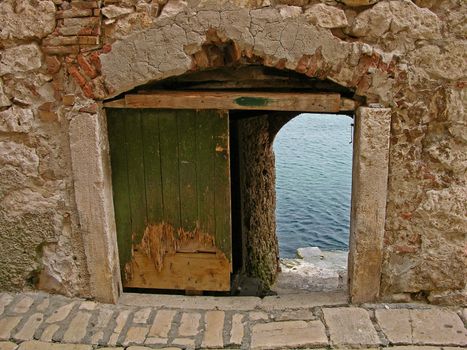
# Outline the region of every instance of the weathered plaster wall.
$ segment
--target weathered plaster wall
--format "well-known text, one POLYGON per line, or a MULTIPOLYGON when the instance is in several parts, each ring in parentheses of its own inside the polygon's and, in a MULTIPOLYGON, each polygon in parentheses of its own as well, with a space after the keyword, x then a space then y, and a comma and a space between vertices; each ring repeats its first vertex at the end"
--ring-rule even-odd
POLYGON ((392 109, 389 180, 381 287, 383 296, 404 299, 415 296, 427 297, 432 302, 466 302, 467 228, 466 143, 467 6, 463 0, 349 0, 329 1, 307 0, 164 1, 128 0, 83 1, 73 0, 5 0, 0 3, 0 240, 0 289, 17 290, 34 285, 68 294, 87 295, 89 291, 89 274, 84 252, 89 232, 82 231, 76 208, 68 134, 70 121, 80 117, 98 118, 96 101, 116 95, 146 82, 193 70, 232 64, 259 63, 334 81, 350 89, 370 103, 379 103, 392 109))

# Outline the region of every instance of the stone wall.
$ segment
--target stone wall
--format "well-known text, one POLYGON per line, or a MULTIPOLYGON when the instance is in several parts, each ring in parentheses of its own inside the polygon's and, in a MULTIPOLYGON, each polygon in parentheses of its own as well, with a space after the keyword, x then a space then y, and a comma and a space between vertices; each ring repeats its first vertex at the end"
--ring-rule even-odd
POLYGON ((55 31, 60 6, 50 1, 2 1, 0 7, 0 126, 0 290, 19 290, 27 288, 38 288, 70 295, 87 295, 89 282, 85 257, 83 251, 82 234, 80 230, 74 202, 74 191, 71 173, 68 134, 68 121, 63 112, 62 92, 65 84, 64 72, 60 67, 60 58, 46 55, 45 42, 55 31))
POLYGON ((389 180, 381 287, 383 298, 403 300, 422 298, 434 302, 466 302, 466 216, 467 190, 465 172, 467 161, 465 128, 467 40, 467 6, 463 0, 322 0, 188 0, 103 0, 4 0, 0 4, 0 181, 0 288, 6 290, 38 288, 70 295, 88 296, 90 292, 90 276, 85 249, 93 232, 87 232, 86 217, 79 217, 76 203, 68 125, 78 118, 99 118, 101 100, 112 97, 145 83, 188 72, 217 66, 253 63, 300 72, 310 77, 331 80, 355 92, 356 97, 392 108, 389 180))
POLYGON ((239 120, 238 125, 238 132, 240 183, 241 209, 241 230, 246 248, 244 260, 244 272, 249 276, 257 278, 261 281, 263 290, 268 290, 274 281, 278 268, 279 251, 276 228, 275 210, 276 206, 275 185, 275 160, 272 146, 273 138, 270 134, 268 114, 239 120))

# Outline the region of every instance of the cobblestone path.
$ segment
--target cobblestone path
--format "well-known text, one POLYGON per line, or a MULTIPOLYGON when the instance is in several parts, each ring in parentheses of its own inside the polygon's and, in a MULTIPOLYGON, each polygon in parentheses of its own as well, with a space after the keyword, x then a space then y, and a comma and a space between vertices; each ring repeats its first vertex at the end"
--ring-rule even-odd
POLYGON ((243 349, 328 348, 374 348, 393 347, 400 350, 419 349, 435 350, 467 347, 467 309, 438 307, 422 304, 372 304, 359 307, 347 305, 345 295, 337 293, 294 295, 261 298, 249 297, 194 297, 163 295, 124 294, 117 305, 102 304, 80 299, 37 293, 8 294, 0 292, 0 350, 59 350, 126 349, 130 350, 216 348, 243 349))

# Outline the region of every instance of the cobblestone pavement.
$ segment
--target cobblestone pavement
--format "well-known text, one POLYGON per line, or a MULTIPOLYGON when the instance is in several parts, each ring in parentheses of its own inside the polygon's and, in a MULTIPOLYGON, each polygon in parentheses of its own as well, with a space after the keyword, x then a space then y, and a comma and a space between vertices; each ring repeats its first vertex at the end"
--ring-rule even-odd
POLYGON ((234 349, 332 348, 374 348, 393 347, 400 350, 419 349, 449 349, 467 347, 467 332, 466 327, 467 309, 438 307, 422 304, 370 304, 359 307, 347 305, 344 293, 311 293, 304 295, 290 295, 261 298, 249 297, 194 297, 163 295, 124 294, 117 305, 101 304, 89 301, 39 293, 28 293, 16 294, 0 293, 0 350, 59 350, 126 349, 130 350, 159 349, 225 348, 234 349))

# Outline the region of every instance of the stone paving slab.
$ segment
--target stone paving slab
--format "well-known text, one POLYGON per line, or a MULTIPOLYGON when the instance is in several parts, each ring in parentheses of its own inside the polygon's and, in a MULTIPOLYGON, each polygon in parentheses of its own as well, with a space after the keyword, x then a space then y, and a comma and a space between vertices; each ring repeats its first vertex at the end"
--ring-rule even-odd
POLYGON ((362 347, 368 347, 381 345, 381 341, 370 319, 368 311, 362 308, 350 307, 342 307, 338 308, 323 308, 324 319, 329 329, 331 341, 332 345, 337 346, 362 347))
POLYGON ((96 302, 41 293, 30 293, 16 294, 0 293, 1 308, 0 319, 0 350, 100 350, 106 347, 110 350, 187 349, 233 349, 340 348, 377 349, 384 345, 396 350, 455 350, 467 345, 463 309, 444 308, 425 304, 374 304, 364 307, 357 307, 346 305, 338 295, 319 296, 313 301, 311 296, 295 295, 276 297, 260 298, 244 298, 197 297, 135 294, 124 294, 124 300, 116 305, 101 304, 96 302))
POLYGON ((456 345, 467 346, 467 331, 461 319, 453 312, 440 309, 431 309, 429 310, 410 310, 411 322, 413 330, 413 336, 412 343, 423 345, 427 344, 434 345, 456 345))
POLYGON ((442 345, 449 345, 453 344, 463 346, 467 345, 467 332, 461 319, 453 312, 441 309, 417 310, 396 310, 398 309, 386 310, 375 310, 375 316, 378 323, 391 344, 397 344, 442 345))
POLYGON ((16 349, 18 345, 16 343, 10 342, 0 342, 0 350, 14 350, 16 349))
POLYGON ((17 350, 74 350, 92 350, 92 345, 76 344, 64 344, 50 343, 46 343, 39 341, 28 341, 20 344, 17 350))
POLYGON ((309 322, 303 321, 285 321, 283 322, 275 322, 263 324, 258 324, 253 327, 252 332, 251 349, 293 348, 313 347, 320 346, 326 346, 328 343, 324 325, 319 321, 313 321, 309 322))
POLYGON ((380 326, 382 331, 385 335, 391 344, 408 344, 412 343, 412 327, 410 317, 410 310, 404 309, 400 310, 400 309, 379 309, 375 311, 375 316, 377 321, 380 326))

